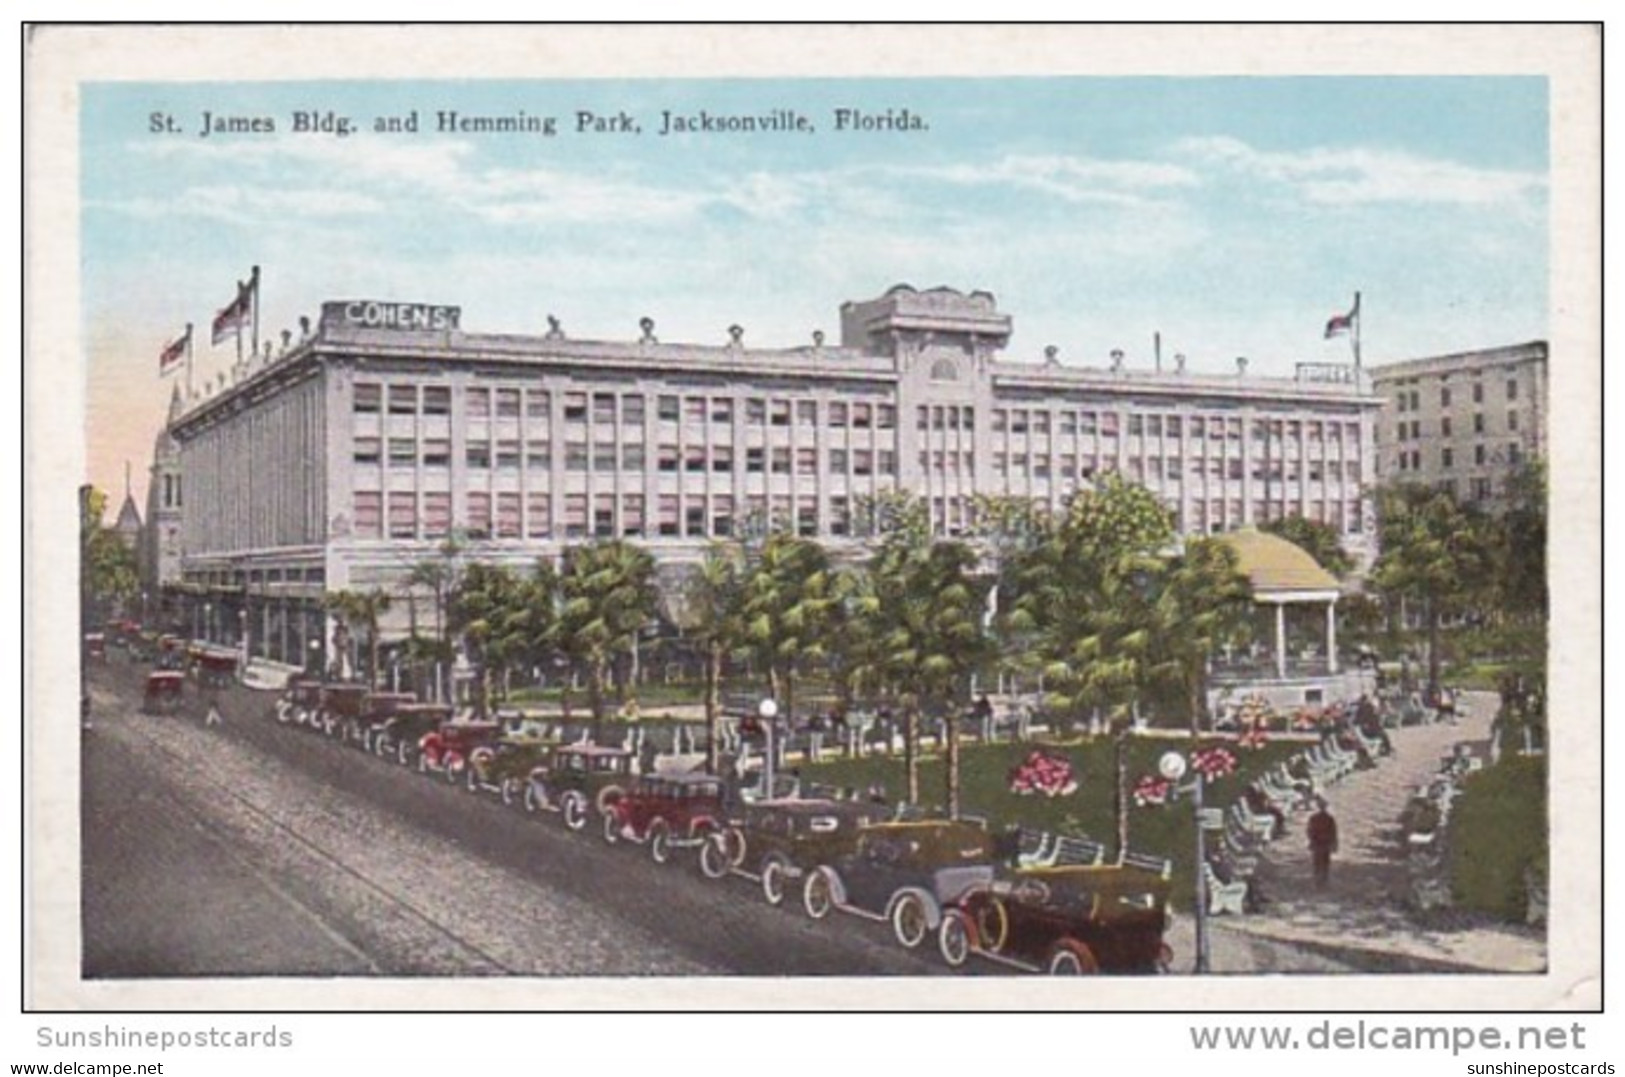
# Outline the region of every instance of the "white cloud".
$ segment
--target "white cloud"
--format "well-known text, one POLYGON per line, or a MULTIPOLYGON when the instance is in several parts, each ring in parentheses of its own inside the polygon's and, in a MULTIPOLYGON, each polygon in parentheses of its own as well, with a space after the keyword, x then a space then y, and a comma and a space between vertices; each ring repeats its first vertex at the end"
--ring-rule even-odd
POLYGON ((1202 161, 1296 188, 1308 202, 1326 205, 1409 202, 1454 204, 1475 207, 1524 205, 1544 192, 1547 178, 1537 173, 1471 167, 1456 162, 1373 148, 1316 148, 1294 153, 1262 151, 1232 137, 1187 138, 1175 144, 1176 151, 1202 161))

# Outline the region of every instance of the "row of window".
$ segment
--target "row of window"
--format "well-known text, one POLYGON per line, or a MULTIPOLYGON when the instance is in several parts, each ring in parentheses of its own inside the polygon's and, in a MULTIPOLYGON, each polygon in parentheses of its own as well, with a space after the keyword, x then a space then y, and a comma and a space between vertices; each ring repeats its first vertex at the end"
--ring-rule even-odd
MULTIPOLYGON (((1420 390, 1409 390, 1398 393, 1395 397, 1396 411, 1420 411, 1420 390)), ((1471 398, 1473 403, 1480 404, 1485 401, 1485 388, 1483 382, 1474 382, 1471 387, 1471 398)), ((1447 408, 1452 406, 1453 396, 1451 386, 1441 386, 1439 390, 1439 406, 1447 408)), ((1505 400, 1510 401, 1518 399, 1518 383, 1516 379, 1508 379, 1505 383, 1505 400)))
MULTIPOLYGON (((818 499, 811 496, 747 497, 737 505, 732 496, 690 497, 685 504, 676 494, 654 497, 651 514, 649 500, 643 494, 585 494, 563 494, 557 530, 564 538, 655 537, 728 538, 741 528, 765 529, 769 524, 810 537, 818 533, 818 499)), ((431 539, 446 537, 453 527, 452 498, 450 492, 357 491, 353 495, 354 534, 360 538, 431 539)), ((530 493, 469 491, 460 526, 471 539, 551 538, 555 532, 552 497, 543 491, 530 493)), ((843 495, 827 499, 828 525, 831 535, 842 536, 851 532, 851 500, 843 495)))
MULTIPOLYGON (((1051 433, 1116 436, 1126 427, 1128 436, 1205 438, 1212 440, 1242 440, 1243 421, 1239 416, 1230 418, 1130 413, 1125 418, 1113 411, 1059 411, 995 408, 992 412, 991 426, 994 433, 1029 433, 1043 435, 1051 433)), ((1258 419, 1250 423, 1253 441, 1286 440, 1296 442, 1305 437, 1312 443, 1347 441, 1358 445, 1360 424, 1353 422, 1310 420, 1258 419)), ((955 410, 964 410, 968 425, 970 409, 948 409, 949 429, 955 410)), ((933 428, 939 428, 936 413, 944 409, 931 409, 933 428)))
MULTIPOLYGON (((1516 442, 1507 444, 1504 452, 1495 452, 1493 462, 1516 466, 1522 462, 1522 445, 1516 442)), ((1402 471, 1422 469, 1420 450, 1401 451, 1397 457, 1398 469, 1402 471)), ((1474 446, 1474 465, 1482 467, 1492 462, 1492 452, 1487 445, 1480 443, 1474 446)), ((1452 469, 1455 465, 1454 447, 1441 447, 1440 452, 1440 466, 1444 469, 1452 469)))
MULTIPOLYGON (((1278 459, 1268 462, 1254 460, 1248 470, 1240 458, 1213 459, 1189 461, 1191 478, 1206 474, 1213 478, 1243 479, 1244 473, 1259 481, 1298 482, 1305 472, 1311 482, 1334 481, 1343 478, 1350 482, 1359 481, 1359 465, 1357 461, 1310 461, 1306 469, 1300 468, 1295 461, 1284 464, 1278 459)), ((1086 459, 1080 466, 1078 456, 1063 453, 1059 456, 993 453, 994 474, 1048 478, 1055 469, 1064 477, 1092 478, 1097 467, 1086 459)), ((1126 463, 1129 477, 1178 480, 1185 477, 1187 461, 1177 457, 1130 457, 1126 463)), ((1115 460, 1108 458, 1100 462, 1101 469, 1109 471, 1118 469, 1115 460)))
MULTIPOLYGON (((741 459, 746 473, 813 475, 819 473, 817 449, 810 447, 794 449, 787 446, 746 448, 741 458, 730 445, 680 447, 668 444, 656 447, 654 458, 658 472, 732 473, 741 459)), ((379 465, 386 457, 391 467, 415 467, 420 460, 425 468, 449 468, 451 455, 449 439, 380 438, 363 436, 353 439, 353 461, 360 465, 379 465)), ((465 447, 464 464, 470 470, 515 470, 523 466, 537 470, 549 470, 552 464, 551 443, 544 439, 500 439, 495 442, 469 442, 465 447)), ((569 472, 642 472, 649 460, 643 443, 594 443, 590 452, 586 442, 570 441, 564 445, 564 469, 569 472)), ((835 449, 826 452, 824 472, 834 475, 896 475, 898 458, 893 450, 835 449)))
MULTIPOLYGON (((656 416, 662 421, 731 424, 739 405, 747 424, 781 426, 797 425, 863 429, 895 429, 897 422, 896 406, 885 403, 832 401, 822 404, 815 400, 686 396, 663 394, 655 397, 656 416)), ((355 384, 352 409, 358 414, 406 414, 445 415, 450 413, 450 387, 370 383, 355 384)), ((464 412, 469 419, 529 419, 544 423, 551 419, 551 391, 543 389, 471 387, 464 390, 464 412)), ((563 422, 584 425, 590 415, 595 425, 643 424, 649 399, 643 395, 606 392, 567 391, 561 395, 563 422)))
MULTIPOLYGON (((1400 421, 1396 426, 1396 441, 1418 440, 1423 437, 1421 420, 1400 421)), ((1439 436, 1445 438, 1453 437, 1453 421, 1451 416, 1442 416, 1439 420, 1439 436)), ((1472 415, 1472 433, 1483 434, 1486 430, 1485 413, 1479 412, 1472 415)), ((1520 429, 1519 411, 1509 410, 1506 414, 1506 430, 1515 431, 1520 429)))

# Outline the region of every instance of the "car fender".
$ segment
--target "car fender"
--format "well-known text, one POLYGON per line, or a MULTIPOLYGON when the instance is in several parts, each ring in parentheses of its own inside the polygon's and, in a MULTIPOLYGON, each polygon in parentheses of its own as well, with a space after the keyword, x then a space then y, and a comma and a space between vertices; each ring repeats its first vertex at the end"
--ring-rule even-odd
POLYGON ((919 898, 926 912, 928 930, 934 931, 939 928, 942 918, 942 908, 933 894, 926 888, 910 886, 901 888, 893 893, 888 901, 885 914, 889 921, 899 903, 906 895, 913 895, 919 898))
POLYGON ((688 835, 689 839, 702 839, 710 833, 721 830, 721 824, 715 817, 708 815, 702 815, 690 821, 688 835))
POLYGON ((820 865, 815 871, 823 874, 828 879, 833 902, 838 906, 843 906, 847 904, 847 894, 842 877, 836 869, 827 865, 820 865))

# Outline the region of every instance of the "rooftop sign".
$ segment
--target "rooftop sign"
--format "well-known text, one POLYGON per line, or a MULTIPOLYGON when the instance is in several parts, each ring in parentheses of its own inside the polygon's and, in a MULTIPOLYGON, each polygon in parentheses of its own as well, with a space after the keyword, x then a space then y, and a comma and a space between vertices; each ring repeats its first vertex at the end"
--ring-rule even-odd
POLYGON ((458 329, 461 307, 430 304, 371 300, 327 301, 322 306, 322 326, 342 326, 367 329, 448 331, 458 329))

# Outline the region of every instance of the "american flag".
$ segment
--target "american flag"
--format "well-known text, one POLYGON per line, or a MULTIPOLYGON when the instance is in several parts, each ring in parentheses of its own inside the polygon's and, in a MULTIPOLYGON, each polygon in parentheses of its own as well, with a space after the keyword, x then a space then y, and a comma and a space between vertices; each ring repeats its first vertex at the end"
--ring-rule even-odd
POLYGON ((239 283, 237 293, 233 301, 215 315, 212 325, 212 343, 217 346, 233 334, 240 334, 244 325, 250 318, 257 288, 257 279, 251 278, 249 282, 239 283))

